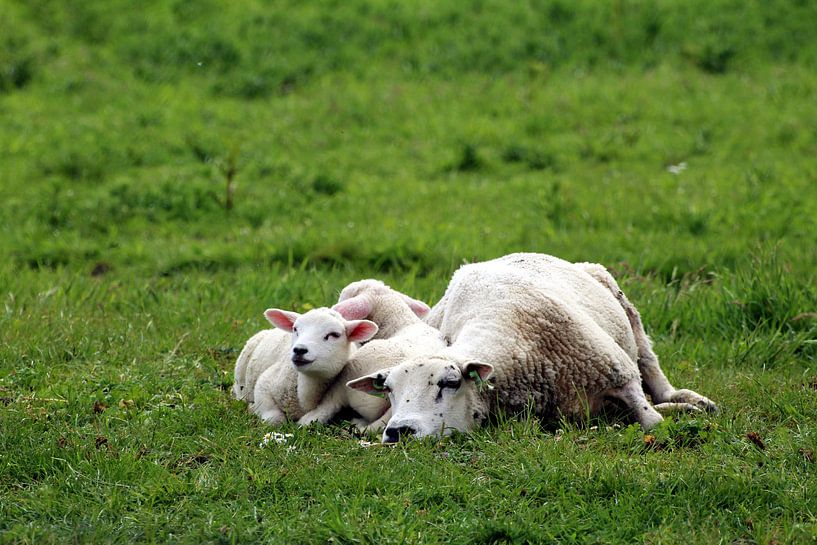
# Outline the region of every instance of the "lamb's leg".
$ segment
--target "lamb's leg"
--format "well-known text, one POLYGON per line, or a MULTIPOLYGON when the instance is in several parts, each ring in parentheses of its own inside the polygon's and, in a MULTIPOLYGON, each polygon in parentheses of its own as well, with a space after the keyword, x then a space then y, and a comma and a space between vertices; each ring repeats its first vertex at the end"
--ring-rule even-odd
POLYGON ((273 425, 283 424, 286 420, 286 414, 278 408, 275 404, 263 399, 254 403, 251 407, 252 412, 267 423, 273 425))
POLYGON ((652 348, 652 344, 645 330, 639 313, 620 288, 615 280, 602 265, 591 263, 581 263, 580 266, 614 295, 624 310, 634 335, 638 351, 637 362, 644 387, 655 404, 676 403, 689 404, 703 410, 712 411, 717 411, 717 406, 709 399, 691 390, 674 388, 668 380, 660 366, 657 356, 652 348))
POLYGON ((329 422, 346 404, 342 393, 338 391, 341 386, 345 388, 345 384, 341 384, 331 388, 315 408, 309 411, 301 417, 298 421, 299 426, 307 426, 315 422, 319 422, 325 424, 329 422))
POLYGON ((650 404, 647 400, 642 387, 640 379, 635 378, 622 387, 607 392, 607 395, 618 399, 624 402, 627 407, 632 410, 644 430, 647 431, 663 420, 663 418, 650 404))
POLYGON ((361 419, 363 425, 358 425, 358 430, 368 433, 377 433, 381 432, 386 426, 391 417, 392 412, 390 407, 382 416, 375 420, 370 423, 365 420, 366 419, 361 419))

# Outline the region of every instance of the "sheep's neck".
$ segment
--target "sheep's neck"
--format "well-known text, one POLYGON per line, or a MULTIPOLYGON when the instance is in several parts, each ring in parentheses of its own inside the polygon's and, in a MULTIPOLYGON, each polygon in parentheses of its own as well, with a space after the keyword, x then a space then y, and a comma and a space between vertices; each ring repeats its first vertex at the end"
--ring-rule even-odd
POLYGON ((304 373, 298 373, 298 378, 297 391, 299 404, 304 412, 308 412, 316 408, 327 389, 331 379, 318 376, 311 376, 304 373))
POLYGON ((513 331, 508 331, 490 320, 485 321, 473 319, 467 322, 452 340, 452 344, 445 351, 461 360, 472 360, 490 363, 497 361, 503 361, 508 355, 508 347, 513 345, 516 337, 513 331))

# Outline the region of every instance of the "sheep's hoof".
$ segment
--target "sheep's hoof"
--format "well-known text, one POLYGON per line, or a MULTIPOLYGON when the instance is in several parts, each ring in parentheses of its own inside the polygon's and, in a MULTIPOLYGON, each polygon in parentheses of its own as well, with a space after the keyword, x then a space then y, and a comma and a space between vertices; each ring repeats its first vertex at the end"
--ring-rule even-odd
POLYGON ((684 404, 694 405, 697 409, 708 412, 716 413, 719 410, 716 404, 707 398, 691 390, 685 389, 675 390, 669 401, 684 404))

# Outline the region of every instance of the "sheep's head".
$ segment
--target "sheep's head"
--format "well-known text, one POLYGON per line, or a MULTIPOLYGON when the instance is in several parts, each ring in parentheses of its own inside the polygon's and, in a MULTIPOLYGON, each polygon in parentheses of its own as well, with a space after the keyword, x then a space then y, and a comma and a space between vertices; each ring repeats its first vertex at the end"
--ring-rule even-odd
POLYGON ((415 357, 393 368, 383 370, 347 383, 348 387, 375 395, 386 395, 391 403, 392 415, 383 433, 382 442, 396 442, 402 437, 418 437, 450 435, 453 431, 467 431, 480 424, 486 418, 487 405, 479 390, 492 387, 486 382, 493 373, 493 365, 474 361, 459 361, 450 357, 415 357))
POLYGON ((378 326, 373 322, 366 320, 346 320, 336 311, 323 307, 302 314, 276 309, 267 309, 264 316, 276 327, 292 333, 291 360, 297 370, 304 373, 334 376, 342 369, 351 354, 352 344, 364 342, 372 338, 378 330, 378 326))
POLYGON ((362 319, 370 315, 374 306, 374 298, 379 295, 392 296, 398 296, 420 319, 430 311, 430 307, 425 303, 391 288, 381 281, 373 279, 364 279, 347 285, 340 293, 337 304, 333 308, 339 312, 348 319, 362 319))

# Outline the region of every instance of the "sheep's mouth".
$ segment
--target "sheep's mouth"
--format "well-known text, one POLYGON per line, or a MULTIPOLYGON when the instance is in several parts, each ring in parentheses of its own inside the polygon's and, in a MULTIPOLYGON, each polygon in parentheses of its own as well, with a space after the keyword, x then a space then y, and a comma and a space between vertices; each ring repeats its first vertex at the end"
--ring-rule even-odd
POLYGON ((297 367, 300 367, 308 365, 314 362, 314 359, 312 360, 307 359, 300 356, 292 356, 291 360, 293 364, 297 367))

